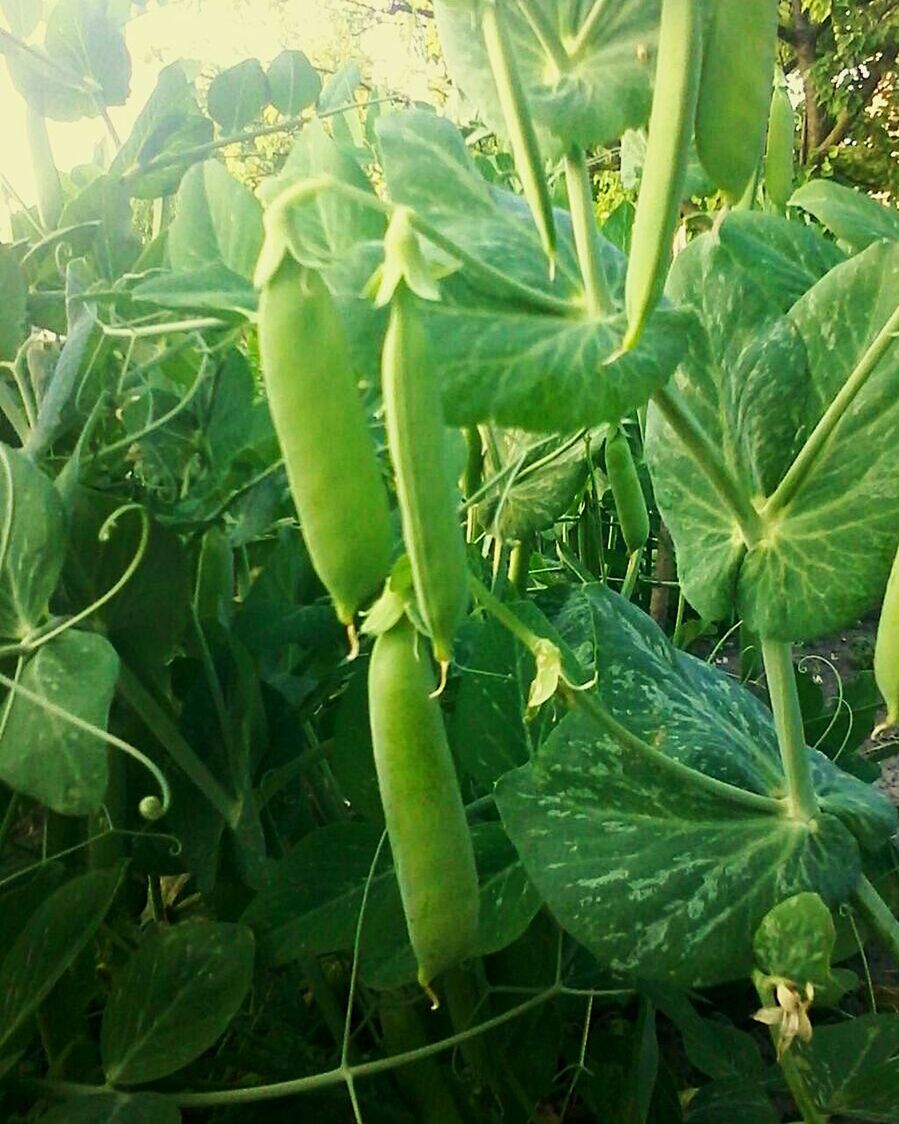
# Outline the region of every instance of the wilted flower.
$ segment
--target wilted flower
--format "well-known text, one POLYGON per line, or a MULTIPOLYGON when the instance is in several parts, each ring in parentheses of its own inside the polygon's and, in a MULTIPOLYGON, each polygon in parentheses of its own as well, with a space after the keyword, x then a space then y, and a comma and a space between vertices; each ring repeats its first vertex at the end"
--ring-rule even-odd
POLYGON ((778 1059, 782 1058, 796 1037, 807 1044, 811 1039, 813 1030, 808 1015, 808 1011, 814 999, 814 987, 810 982, 806 982, 804 998, 794 981, 781 979, 776 982, 775 994, 778 1006, 760 1008, 753 1016, 755 1020, 770 1026, 779 1028, 777 1051, 778 1059))

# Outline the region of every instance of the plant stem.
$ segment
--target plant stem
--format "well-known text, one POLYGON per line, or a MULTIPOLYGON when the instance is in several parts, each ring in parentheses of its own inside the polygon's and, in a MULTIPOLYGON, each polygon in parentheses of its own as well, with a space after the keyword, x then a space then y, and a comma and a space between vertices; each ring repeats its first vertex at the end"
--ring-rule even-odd
POLYGON ((762 513, 766 518, 782 511, 801 488, 836 428, 876 368, 899 334, 899 308, 898 306, 868 348, 851 374, 818 422, 782 480, 767 502, 762 513))
POLYGON ((853 900, 865 921, 873 931, 881 944, 889 953, 898 967, 899 965, 899 922, 872 883, 863 874, 853 894, 853 900))
POLYGON ((615 307, 599 254, 599 249, 591 183, 583 149, 575 145, 566 152, 563 163, 576 250, 585 292, 588 313, 592 317, 607 317, 614 314, 615 307))
POLYGON ((662 415, 737 520, 746 547, 754 546, 762 534, 762 522, 757 512, 726 465, 719 449, 711 440, 681 397, 666 386, 656 391, 653 400, 662 415))
MULTIPOLYGON (((818 1109, 806 1085, 802 1071, 797 1065, 790 1048, 778 1059, 780 1067, 795 1103, 801 1114, 803 1124, 827 1124, 829 1117, 818 1109)), ((774 989, 760 973, 755 973, 754 978, 755 987, 763 1007, 775 1006, 775 996, 774 989)), ((771 1038, 776 1049, 778 1045, 777 1028, 771 1027, 771 1038)))
POLYGON ((788 797, 793 818, 807 822, 813 820, 818 813, 818 803, 812 780, 799 700, 793 666, 791 644, 762 638, 762 652, 768 689, 788 792, 788 797))
POLYGON ((515 595, 519 597, 525 597, 527 592, 531 551, 530 535, 525 540, 515 544, 511 551, 508 574, 509 582, 515 595))

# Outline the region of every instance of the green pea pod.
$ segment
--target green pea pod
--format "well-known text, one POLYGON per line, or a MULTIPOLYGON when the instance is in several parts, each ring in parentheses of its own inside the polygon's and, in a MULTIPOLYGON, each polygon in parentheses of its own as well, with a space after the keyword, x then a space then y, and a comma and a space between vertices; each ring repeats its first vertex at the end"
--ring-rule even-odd
POLYGON ((28 104, 26 110, 26 131, 29 143, 38 201, 38 212, 42 225, 46 231, 56 230, 64 204, 64 199, 58 171, 54 160, 44 116, 28 104))
POLYGON ((474 952, 478 931, 479 890, 472 843, 439 705, 430 694, 433 683, 426 652, 419 649, 415 630, 406 617, 375 640, 369 670, 369 709, 374 756, 386 824, 410 940, 417 960, 419 981, 426 989, 441 972, 474 952))
POLYGON ((628 326, 623 348, 628 350, 637 344, 647 318, 661 295, 671 258, 673 238, 679 218, 702 59, 702 30, 701 7, 695 0, 663 0, 655 88, 650 119, 646 156, 634 224, 625 291, 628 326))
POLYGON ((742 196, 761 159, 770 104, 777 35, 778 0, 714 0, 709 32, 706 40, 696 117, 696 141, 699 157, 709 177, 735 201, 742 196))
POLYGON ((467 560, 463 535, 456 511, 456 489, 448 461, 442 407, 437 386, 427 365, 427 341, 410 291, 401 283, 395 292, 382 353, 382 386, 389 451, 395 474, 404 540, 411 564, 412 578, 421 616, 431 636, 434 654, 441 667, 441 690, 451 658, 455 632, 464 615, 468 600, 467 560))
POLYGON ((795 125, 792 105, 785 87, 782 83, 776 83, 772 99, 768 129, 765 163, 765 187, 769 200, 780 209, 784 209, 793 192, 794 178, 794 133, 795 125))
POLYGON ((556 234, 551 196, 544 172, 543 162, 524 87, 517 69, 513 50, 509 41, 499 0, 486 0, 482 9, 482 30, 487 54, 509 138, 516 170, 521 180, 525 198, 531 210, 550 269, 550 277, 555 276, 556 234))
POLYGON ((358 393, 339 313, 327 287, 317 273, 299 266, 288 253, 262 290, 259 309, 259 341, 263 375, 271 413, 284 458, 288 479, 313 567, 333 599, 338 616, 355 638, 352 624, 355 613, 377 592, 389 573, 392 551, 392 538, 387 495, 358 393))
POLYGON ((649 518, 644 496, 628 440, 619 428, 606 441, 605 453, 607 477, 611 488, 623 536, 629 553, 634 554, 646 544, 649 536, 649 518))
POLYGON ((899 725, 899 549, 897 551, 885 593, 875 644, 874 672, 877 685, 887 705, 887 714, 884 722, 880 724, 874 732, 875 736, 886 730, 899 725))

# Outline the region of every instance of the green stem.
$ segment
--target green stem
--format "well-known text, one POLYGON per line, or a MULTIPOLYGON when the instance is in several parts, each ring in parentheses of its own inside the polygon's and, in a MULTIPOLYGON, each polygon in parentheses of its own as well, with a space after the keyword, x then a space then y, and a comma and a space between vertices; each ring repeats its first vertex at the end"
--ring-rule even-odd
POLYGON ((643 547, 635 551, 629 556, 625 575, 621 590, 621 594, 626 600, 630 600, 636 585, 639 573, 639 568, 643 552, 643 547))
POLYGON ((778 513, 786 507, 803 485, 836 428, 876 368, 899 334, 899 308, 898 306, 866 351, 807 439, 803 447, 775 491, 765 505, 762 514, 766 518, 778 513))
MULTIPOLYGON (((821 1112, 815 1103, 806 1085, 802 1070, 797 1066, 791 1045, 779 1060, 779 1064, 794 1101, 801 1114, 803 1124, 827 1124, 829 1116, 821 1112)), ((771 1007, 775 1005, 775 993, 773 988, 760 973, 755 973, 754 981, 758 995, 763 1007, 771 1007)), ((778 1035, 777 1028, 771 1027, 771 1042, 778 1048, 778 1035)))
POLYGON ((662 387, 654 394, 653 401, 666 421, 737 520, 745 545, 750 548, 758 542, 762 532, 762 522, 758 514, 725 463, 719 448, 714 444, 681 397, 667 387, 662 387))
POLYGON ((863 874, 854 892, 853 900, 865 921, 875 934, 881 944, 889 953, 898 967, 899 965, 899 922, 872 883, 863 874))
POLYGON ((578 146, 572 146, 565 154, 563 163, 576 250, 581 274, 584 285, 588 313, 592 317, 607 317, 615 314, 615 307, 599 254, 599 250, 592 189, 584 151, 578 146))
POLYGON ((523 541, 515 544, 510 555, 508 575, 510 585, 517 596, 522 598, 526 596, 529 574, 529 569, 531 550, 531 545, 530 535, 523 541))
POLYGON ((762 652, 768 689, 788 792, 792 818, 808 822, 814 819, 819 809, 810 769, 810 760, 805 738, 802 718, 792 659, 791 644, 762 638, 762 652))

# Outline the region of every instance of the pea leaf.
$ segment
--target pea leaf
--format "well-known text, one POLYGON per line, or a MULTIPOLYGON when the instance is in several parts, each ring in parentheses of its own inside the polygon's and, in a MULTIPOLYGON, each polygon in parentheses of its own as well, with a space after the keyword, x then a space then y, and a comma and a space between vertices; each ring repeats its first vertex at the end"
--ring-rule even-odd
MULTIPOLYGON (((612 0, 606 3, 581 4, 576 0, 544 3, 534 5, 558 44, 555 60, 541 45, 522 7, 506 4, 504 10, 510 40, 535 124, 561 146, 599 146, 618 139, 626 129, 642 126, 649 117, 660 11, 660 0, 612 0)), ((441 46, 451 75, 491 127, 503 135, 506 130, 484 45, 475 0, 436 0, 434 7, 441 46)))
POLYGON ((27 39, 34 30, 41 17, 43 0, 0 0, 0 7, 7 19, 11 30, 16 36, 27 39))
POLYGON ((226 136, 235 133, 257 118, 269 100, 270 92, 266 76, 258 59, 246 59, 216 75, 209 87, 207 103, 210 115, 221 127, 226 136))
MULTIPOLYGON (((108 771, 106 746, 100 738, 21 695, 10 692, 4 704, 5 721, 0 738, 0 777, 14 790, 30 794, 53 810, 66 815, 82 815, 98 810, 106 792, 108 771)), ((70 630, 44 643, 25 665, 19 681, 22 687, 69 715, 105 730, 119 667, 117 653, 102 635, 70 630)))
POLYGON ((100 1044, 104 1070, 110 1084, 133 1085, 152 1081, 181 1069, 219 1039, 243 1003, 253 978, 254 944, 252 933, 241 925, 197 921, 151 932, 115 980, 102 1021, 100 1044))
POLYGON ((4 296, 3 304, 0 308, 0 361, 14 359, 19 347, 25 338, 25 320, 27 289, 26 282, 14 251, 9 247, 0 245, 0 291, 4 296))
POLYGON ((39 471, 31 461, 20 453, 0 444, 0 525, 3 529, 0 538, 0 636, 10 639, 22 639, 40 623, 59 578, 65 553, 65 524, 62 504, 50 480, 39 471))
POLYGON ((321 90, 321 78, 304 53, 297 50, 284 50, 270 64, 267 74, 272 103, 279 112, 286 116, 294 116, 314 104, 321 90))
POLYGON ((838 1025, 816 1028, 811 1043, 797 1048, 796 1063, 816 1103, 827 1113, 843 1119, 892 1124, 899 1122, 899 1103, 896 1098, 896 1090, 899 1085, 899 1014, 862 1015, 838 1025))
POLYGON ((45 899, 33 914, 8 951, 0 966, 0 1048, 9 1042, 21 1029, 89 942, 105 916, 119 887, 124 868, 118 868, 90 872, 72 879, 45 899))
MULTIPOLYGON (((892 484, 899 472, 899 446, 890 438, 899 417, 899 349, 889 346, 866 380, 861 380, 829 438, 811 459, 798 487, 784 509, 762 520, 758 543, 747 551, 737 523, 658 412, 650 407, 645 449, 658 504, 674 538, 685 595, 704 618, 719 619, 735 608, 757 634, 798 641, 834 632, 869 609, 882 592, 896 548, 899 498, 892 484)), ((899 246, 878 242, 852 260, 836 265, 793 304, 796 269, 767 275, 775 281, 763 288, 727 235, 728 221, 719 240, 704 235, 677 258, 668 284, 671 297, 693 305, 702 327, 691 335, 676 382, 684 400, 756 510, 773 494, 817 425, 839 396, 899 301, 899 246)), ((825 266, 826 258, 805 256, 808 273, 825 266)))
MULTIPOLYGON (((840 801, 822 794, 822 813, 813 829, 708 786, 709 776, 751 793, 781 797, 784 787, 770 714, 751 694, 716 670, 674 649, 661 631, 637 609, 600 585, 562 594, 550 617, 584 669, 598 674, 598 693, 615 719, 654 748, 641 751, 578 711, 562 719, 532 762, 504 776, 495 792, 504 824, 530 876, 557 919, 605 965, 619 972, 688 985, 707 984, 745 975, 753 965, 751 934, 770 908, 794 893, 810 889, 834 905, 852 892, 860 870, 858 846, 842 821, 840 801), (672 760, 689 770, 671 768, 672 760)), ((865 803, 867 818, 885 841, 893 829, 895 813, 882 798, 849 776, 838 775, 832 783, 865 803)), ((817 754, 816 765, 837 771, 817 754)))
POLYGON ((836 940, 836 930, 831 912, 816 893, 800 893, 778 904, 764 918, 756 931, 754 945, 757 962, 767 974, 791 979, 802 985, 809 981, 818 992, 831 983, 831 958, 836 940))
POLYGON ((121 29, 109 11, 109 0, 58 0, 51 11, 46 28, 45 47, 50 58, 70 69, 85 86, 95 91, 93 117, 102 106, 125 104, 130 89, 131 60, 121 29))
POLYGON ((140 1093, 132 1096, 118 1094, 85 1096, 55 1106, 41 1119, 46 1124, 180 1124, 181 1115, 175 1103, 167 1098, 150 1093, 140 1093))
POLYGON ((815 179, 801 186, 791 197, 788 204, 801 208, 813 216, 828 229, 854 254, 880 239, 899 241, 899 212, 894 208, 881 204, 867 195, 829 180, 815 179))

